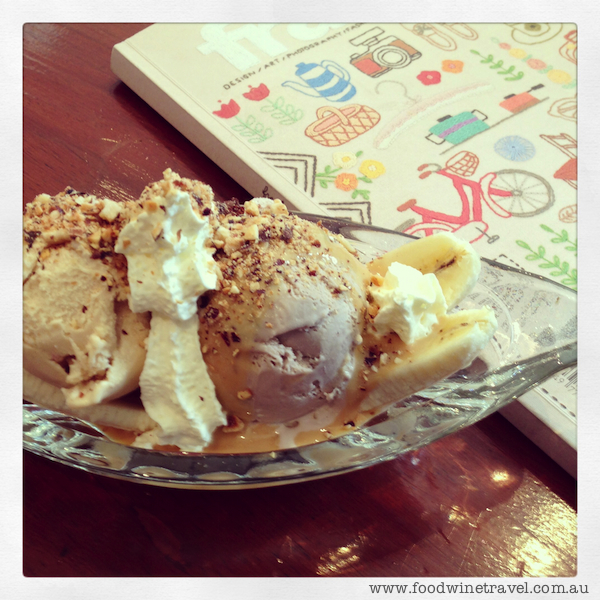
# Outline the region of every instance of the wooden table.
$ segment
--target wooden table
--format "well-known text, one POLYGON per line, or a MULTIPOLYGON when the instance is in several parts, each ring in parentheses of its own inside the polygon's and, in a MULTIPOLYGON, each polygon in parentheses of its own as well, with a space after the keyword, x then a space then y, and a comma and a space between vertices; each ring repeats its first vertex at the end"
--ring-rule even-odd
MULTIPOLYGON (((194 491, 160 488, 105 478, 70 468, 24 453, 24 575, 29 576, 173 576, 232 577, 247 576, 480 577, 573 576, 576 572, 576 482, 499 415, 493 415, 480 423, 411 454, 371 468, 328 479, 269 489, 226 491, 194 491)), ((137 197, 146 183, 159 179, 167 166, 183 175, 210 183, 218 197, 247 199, 249 195, 113 75, 109 67, 111 47, 144 27, 137 24, 28 25, 24 28, 24 203, 43 191, 54 195, 69 185, 79 190, 116 199, 137 197)))

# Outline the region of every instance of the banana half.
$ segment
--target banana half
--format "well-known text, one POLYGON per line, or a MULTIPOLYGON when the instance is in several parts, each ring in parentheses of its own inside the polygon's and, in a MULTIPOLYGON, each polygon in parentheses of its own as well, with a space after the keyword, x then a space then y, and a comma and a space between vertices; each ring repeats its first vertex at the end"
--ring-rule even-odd
MULTIPOLYGON (((492 309, 485 307, 480 309, 460 310, 442 315, 430 334, 409 346, 388 337, 380 342, 379 349, 392 358, 384 364, 379 364, 375 372, 369 373, 365 388, 366 394, 360 405, 360 411, 370 411, 375 408, 382 408, 426 388, 460 370, 469 366, 491 340, 497 328, 497 320, 492 309)), ((440 284, 449 309, 455 307, 473 288, 480 274, 481 266, 479 257, 469 244, 448 233, 441 233, 411 242, 369 263, 368 268, 375 274, 384 276, 391 263, 397 262, 413 267, 425 274, 434 273, 440 284)))
POLYGON ((141 433, 157 427, 156 423, 150 418, 141 405, 130 403, 125 399, 114 400, 107 403, 75 408, 67 405, 64 393, 60 388, 45 381, 23 369, 23 396, 25 400, 56 411, 76 417, 88 423, 93 427, 110 427, 132 432, 141 433))
POLYGON ((442 380, 454 373, 470 365, 492 338, 497 326, 493 311, 487 308, 460 311, 441 317, 438 325, 430 335, 416 343, 410 350, 405 350, 391 362, 379 368, 376 372, 369 376, 366 396, 361 402, 360 411, 369 411, 375 408, 381 408, 401 400, 442 380))
POLYGON ((480 258, 470 244, 449 233, 442 232, 437 234, 412 241, 396 249, 390 251, 381 257, 369 263, 368 268, 372 273, 384 276, 391 263, 396 262, 415 268, 424 274, 434 273, 439 282, 443 292, 449 309, 454 307, 472 290, 478 279, 481 269, 480 258))

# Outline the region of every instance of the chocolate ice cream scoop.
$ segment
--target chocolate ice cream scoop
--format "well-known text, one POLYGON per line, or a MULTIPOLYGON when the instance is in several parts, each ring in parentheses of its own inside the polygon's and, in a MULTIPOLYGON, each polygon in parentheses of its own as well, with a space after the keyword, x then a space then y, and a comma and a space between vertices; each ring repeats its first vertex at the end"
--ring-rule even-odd
POLYGON ((202 350, 221 403, 228 412, 246 421, 269 423, 287 423, 343 395, 354 373, 356 348, 366 305, 365 292, 370 275, 348 245, 322 227, 290 215, 280 202, 261 201, 246 202, 244 214, 226 214, 222 216, 223 228, 217 231, 215 243, 222 248, 214 255, 222 271, 221 290, 208 295, 200 311, 200 331, 202 350))

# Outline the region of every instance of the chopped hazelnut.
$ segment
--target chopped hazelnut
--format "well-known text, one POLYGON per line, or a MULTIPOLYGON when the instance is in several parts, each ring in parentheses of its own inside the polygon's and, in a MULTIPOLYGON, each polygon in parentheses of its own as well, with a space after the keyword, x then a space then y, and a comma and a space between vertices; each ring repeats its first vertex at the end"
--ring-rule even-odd
POLYGON ((257 216, 260 214, 260 210, 258 204, 255 200, 250 200, 250 201, 245 202, 244 207, 246 214, 253 216, 257 216))
POLYGON ((371 281, 374 285, 379 286, 383 285, 384 278, 379 274, 376 274, 376 273, 371 275, 371 281))
POLYGON ((285 215, 289 214, 286 207, 280 199, 275 199, 270 206, 270 211, 272 215, 285 215))
POLYGON ((116 202, 108 199, 104 199, 102 209, 99 214, 100 217, 110 222, 113 222, 121 212, 121 206, 116 202))
POLYGON ((84 202, 86 203, 81 204, 81 211, 87 213, 94 213, 98 212, 98 207, 96 203, 84 202))
POLYGON ((48 246, 61 244, 67 242, 71 240, 71 236, 69 232, 65 230, 48 230, 50 231, 43 232, 41 236, 48 246))
POLYGON ((143 204, 143 208, 149 212, 150 213, 154 212, 158 210, 159 206, 157 202, 153 200, 146 200, 143 204))
POLYGON ((378 306, 373 303, 369 303, 367 307, 367 311, 370 316, 374 317, 378 314, 379 310, 378 306))
POLYGON ((257 224, 252 224, 247 227, 244 233, 244 239, 252 241, 256 241, 259 237, 259 233, 258 226, 257 224))
POLYGON ((101 237, 104 242, 109 243, 112 239, 112 230, 109 228, 102 228, 101 233, 101 237))
POLYGON ((88 243, 94 248, 99 248, 99 245, 101 237, 101 229, 97 229, 97 230, 93 232, 89 237, 88 235, 88 243))

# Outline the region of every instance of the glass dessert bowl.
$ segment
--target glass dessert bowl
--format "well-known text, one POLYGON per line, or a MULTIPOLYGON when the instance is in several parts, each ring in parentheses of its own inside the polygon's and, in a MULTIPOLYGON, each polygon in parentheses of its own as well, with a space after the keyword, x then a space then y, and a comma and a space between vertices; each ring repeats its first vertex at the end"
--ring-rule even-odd
MULTIPOLYGON (((198 489, 237 489, 287 484, 335 475, 371 466, 419 448, 476 422, 499 409, 551 375, 575 363, 577 358, 576 292, 547 279, 482 258, 482 269, 476 288, 458 305, 460 309, 492 307, 499 325, 492 341, 469 367, 424 390, 396 402, 391 397, 387 407, 362 426, 336 438, 296 448, 241 454, 170 452, 131 447, 111 440, 94 426, 71 416, 27 402, 23 404, 24 446, 26 450, 63 464, 97 474, 159 486, 198 489)), ((342 220, 329 219, 314 215, 298 214, 305 220, 321 223, 332 232, 341 234, 353 244, 364 263, 414 239, 405 234, 342 220)))

